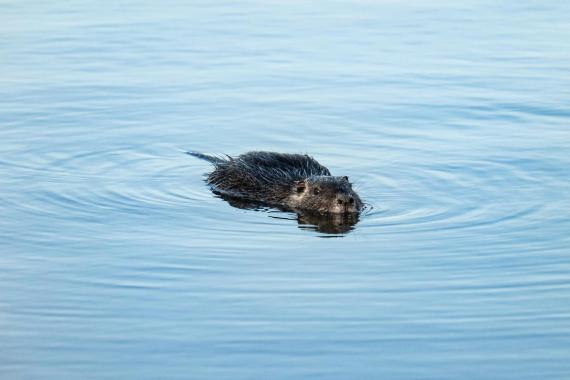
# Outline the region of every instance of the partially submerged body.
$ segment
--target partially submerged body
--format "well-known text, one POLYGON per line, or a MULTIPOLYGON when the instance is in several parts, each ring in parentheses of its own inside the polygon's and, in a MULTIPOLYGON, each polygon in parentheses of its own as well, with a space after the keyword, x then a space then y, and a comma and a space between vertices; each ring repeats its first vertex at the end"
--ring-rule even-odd
POLYGON ((271 152, 249 152, 236 157, 218 158, 197 153, 189 153, 195 156, 212 162, 216 168, 209 175, 207 181, 215 192, 225 196, 238 198, 296 210, 307 210, 323 213, 343 214, 350 213, 358 213, 363 207, 363 203, 355 192, 346 176, 337 177, 331 175, 330 171, 308 155, 275 153, 271 152))

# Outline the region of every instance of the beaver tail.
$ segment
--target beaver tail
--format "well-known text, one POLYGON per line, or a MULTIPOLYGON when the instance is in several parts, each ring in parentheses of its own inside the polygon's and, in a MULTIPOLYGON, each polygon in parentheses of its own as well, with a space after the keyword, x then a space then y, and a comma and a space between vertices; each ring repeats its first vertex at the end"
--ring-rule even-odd
POLYGON ((197 152, 189 151, 185 153, 187 154, 204 160, 205 160, 212 163, 213 164, 220 164, 225 162, 227 161, 221 158, 197 152))

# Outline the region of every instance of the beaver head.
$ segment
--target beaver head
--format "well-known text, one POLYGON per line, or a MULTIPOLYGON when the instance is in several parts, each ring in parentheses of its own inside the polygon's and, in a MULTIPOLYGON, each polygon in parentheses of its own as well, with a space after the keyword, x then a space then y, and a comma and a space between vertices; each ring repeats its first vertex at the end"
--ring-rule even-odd
POLYGON ((363 208, 363 204, 359 197, 352 188, 351 184, 346 176, 335 177, 333 176, 312 176, 304 180, 296 181, 293 186, 292 190, 293 194, 289 197, 289 205, 294 208, 304 210, 311 210, 323 213, 357 213, 363 208))

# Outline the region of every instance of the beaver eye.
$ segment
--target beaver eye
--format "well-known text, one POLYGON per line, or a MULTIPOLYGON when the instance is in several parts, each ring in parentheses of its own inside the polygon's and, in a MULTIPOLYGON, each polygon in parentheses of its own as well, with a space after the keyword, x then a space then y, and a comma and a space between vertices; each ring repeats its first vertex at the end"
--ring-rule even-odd
POLYGON ((321 189, 316 188, 313 190, 313 194, 315 195, 319 195, 321 191, 319 190, 321 189))

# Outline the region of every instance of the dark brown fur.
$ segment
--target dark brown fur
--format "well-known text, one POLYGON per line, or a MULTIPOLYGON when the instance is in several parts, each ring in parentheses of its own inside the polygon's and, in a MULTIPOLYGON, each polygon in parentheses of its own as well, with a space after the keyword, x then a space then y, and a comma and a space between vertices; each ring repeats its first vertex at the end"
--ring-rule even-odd
POLYGON ((336 177, 331 175, 330 171, 308 155, 275 153, 271 152, 249 152, 236 157, 219 158, 197 153, 188 153, 197 157, 208 160, 214 164, 215 168, 209 175, 207 181, 215 192, 225 196, 249 200, 292 209, 309 210, 325 213, 357 213, 362 209, 363 205, 359 197, 353 190, 347 177, 336 177))

